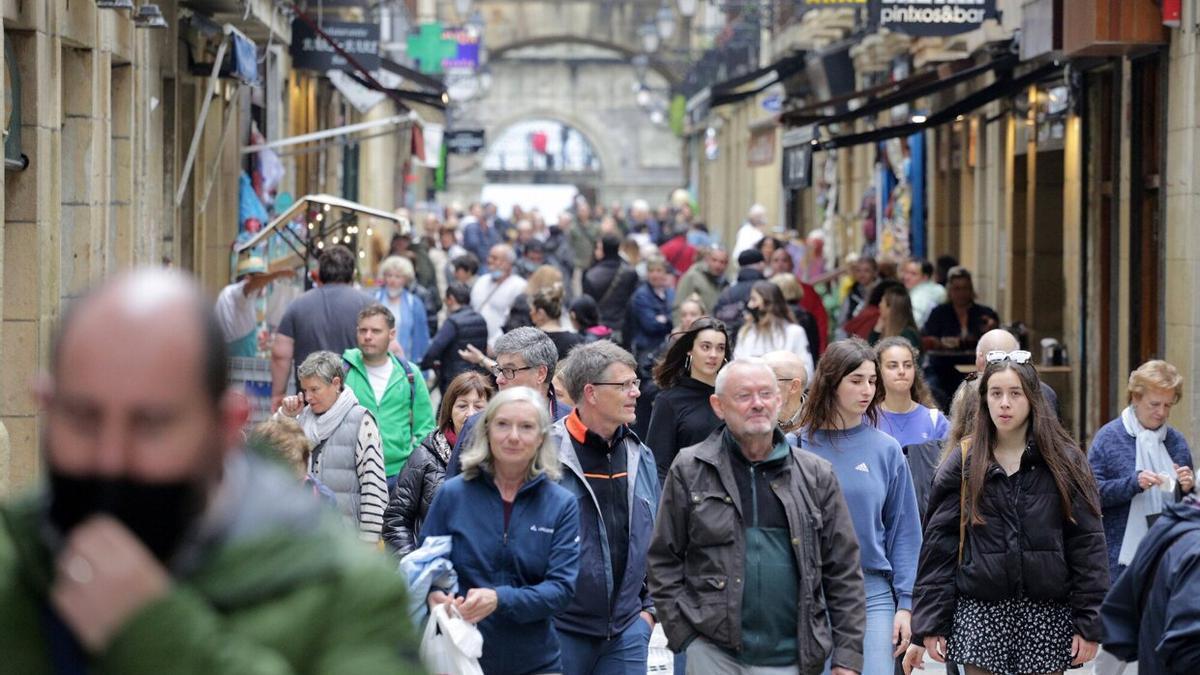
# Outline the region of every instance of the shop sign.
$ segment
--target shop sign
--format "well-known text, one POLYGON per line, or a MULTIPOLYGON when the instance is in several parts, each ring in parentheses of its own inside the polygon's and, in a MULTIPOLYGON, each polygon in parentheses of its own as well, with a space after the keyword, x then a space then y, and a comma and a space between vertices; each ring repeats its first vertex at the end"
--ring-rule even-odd
POLYGON ((809 126, 789 130, 783 135, 782 142, 783 147, 782 158, 782 182, 784 187, 788 189, 799 189, 811 187, 812 147, 811 143, 814 136, 814 128, 809 126))
POLYGON ((773 163, 775 159, 776 133, 775 126, 765 129, 752 131, 747 152, 748 167, 754 167, 768 166, 773 163))
POLYGON ((485 133, 483 129, 457 129, 446 131, 442 140, 448 154, 471 155, 480 152, 485 146, 485 133))
POLYGON ((801 0, 801 5, 806 8, 853 7, 863 7, 869 5, 869 0, 801 0))
POLYGON ((918 37, 955 35, 979 28, 985 19, 996 17, 995 0, 876 0, 871 3, 874 22, 880 27, 918 37))
MULTIPOLYGON (((323 37, 319 35, 304 21, 297 18, 292 23, 291 54, 294 68, 322 72, 333 70, 358 71, 355 67, 323 37)), ((321 28, 327 36, 357 61, 362 68, 368 71, 379 70, 381 63, 379 53, 380 31, 379 24, 324 21, 321 28)))

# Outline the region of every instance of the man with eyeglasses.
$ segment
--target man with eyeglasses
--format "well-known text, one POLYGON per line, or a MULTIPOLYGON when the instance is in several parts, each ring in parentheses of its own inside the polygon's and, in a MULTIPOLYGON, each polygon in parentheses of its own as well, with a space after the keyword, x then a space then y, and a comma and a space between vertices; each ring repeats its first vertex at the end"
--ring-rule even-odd
POLYGON ((646 673, 649 641, 656 619, 646 583, 646 559, 659 499, 657 472, 653 454, 630 429, 641 387, 632 355, 609 340, 576 347, 562 366, 561 378, 576 407, 572 413, 552 426, 552 442, 557 444, 564 469, 560 484, 577 496, 580 509, 581 561, 575 596, 568 608, 556 617, 565 673, 577 674, 646 673))
POLYGON ((784 432, 787 443, 792 446, 798 446, 799 418, 806 398, 807 372, 805 361, 798 354, 788 351, 779 350, 764 354, 762 359, 774 371, 782 399, 778 416, 779 427, 784 432))
MULTIPOLYGON (((480 365, 494 375, 498 390, 519 386, 528 387, 539 392, 546 398, 552 420, 559 420, 571 412, 571 408, 558 402, 554 395, 552 383, 558 359, 558 352, 552 340, 541 330, 531 327, 522 327, 502 334, 494 344, 495 359, 490 359, 472 345, 461 354, 466 360, 480 365)), ((446 479, 451 478, 461 472, 459 457, 461 448, 470 437, 476 423, 483 412, 470 416, 465 423, 448 460, 446 479)))
POLYGON ((776 425, 781 404, 776 373, 761 359, 745 358, 732 361, 719 372, 710 405, 725 424, 700 444, 681 450, 668 472, 649 556, 649 586, 672 651, 687 653, 688 672, 699 675, 769 673, 781 675, 817 672, 830 660, 832 675, 851 675, 862 671, 864 626, 866 622, 864 581, 859 563, 859 548, 848 509, 831 464, 813 454, 788 445, 776 425))

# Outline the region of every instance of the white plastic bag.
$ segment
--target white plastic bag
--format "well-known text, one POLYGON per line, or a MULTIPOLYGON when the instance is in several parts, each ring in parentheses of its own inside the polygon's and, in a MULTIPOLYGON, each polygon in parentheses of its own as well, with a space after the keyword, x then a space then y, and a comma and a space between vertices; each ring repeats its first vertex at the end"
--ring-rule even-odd
POLYGON ((456 609, 450 609, 450 605, 438 604, 432 610, 424 632, 420 647, 420 655, 425 665, 433 675, 484 675, 478 661, 482 654, 483 638, 477 627, 463 619, 456 609))

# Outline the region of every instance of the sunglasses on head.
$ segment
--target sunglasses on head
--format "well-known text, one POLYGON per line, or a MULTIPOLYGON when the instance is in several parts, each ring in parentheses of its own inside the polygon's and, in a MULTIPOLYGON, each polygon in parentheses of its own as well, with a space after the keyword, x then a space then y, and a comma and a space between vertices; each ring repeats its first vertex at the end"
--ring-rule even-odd
POLYGON ((1032 357, 1031 352, 1024 350, 1016 350, 1011 352, 1007 352, 1000 350, 986 352, 985 359, 987 364, 999 363, 1007 360, 1014 363, 1022 365, 1029 363, 1032 357))

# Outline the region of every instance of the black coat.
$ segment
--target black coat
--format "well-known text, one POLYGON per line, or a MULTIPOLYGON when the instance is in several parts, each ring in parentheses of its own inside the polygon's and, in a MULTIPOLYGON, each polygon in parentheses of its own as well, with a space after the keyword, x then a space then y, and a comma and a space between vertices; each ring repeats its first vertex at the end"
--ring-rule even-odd
POLYGON ((445 479, 446 468, 451 449, 443 430, 436 430, 427 436, 409 456, 390 495, 389 502, 384 514, 383 539, 400 558, 417 547, 417 537, 433 499, 445 479))
MULTIPOLYGON (((726 324, 730 338, 734 340, 744 320, 744 311, 754 285, 765 278, 761 270, 753 268, 741 268, 738 273, 737 282, 723 291, 717 300, 716 305, 712 310, 712 316, 722 321, 726 324)), ((734 344, 729 344, 727 353, 732 354, 734 344)))
POLYGON ((607 258, 592 265, 585 273, 582 280, 582 291, 593 298, 597 304, 601 323, 617 333, 622 331, 628 306, 639 281, 636 271, 618 258, 607 258))
POLYGON ((655 455, 660 483, 664 480, 671 465, 680 450, 704 441, 722 423, 711 408, 710 397, 714 392, 714 388, 689 376, 683 376, 674 386, 659 392, 655 400, 645 441, 655 455))
MULTIPOLYGON (((937 472, 930 495, 914 597, 912 626, 915 644, 927 636, 950 636, 957 596, 965 596, 988 602, 1018 597, 1065 602, 1071 609, 1074 631, 1090 641, 1103 640, 1099 611, 1109 584, 1106 546, 1100 516, 1093 512, 1082 495, 1074 495, 1072 513, 1074 523, 1063 518, 1056 484, 1040 453, 1031 445, 1023 455, 1019 471, 1009 477, 996 462, 990 466, 979 505, 984 525, 968 525, 961 567, 958 563, 960 503, 961 453, 953 450, 937 472)), ((1089 470, 1082 452, 1072 449, 1081 468, 1089 470)), ((1098 494, 1090 496, 1098 503, 1098 494)))
POLYGON ((438 368, 439 389, 443 392, 452 380, 458 375, 475 367, 464 359, 459 354, 459 350, 464 349, 469 345, 473 345, 482 351, 486 351, 488 332, 486 321, 480 314, 467 305, 450 314, 433 338, 420 366, 422 370, 438 368))

